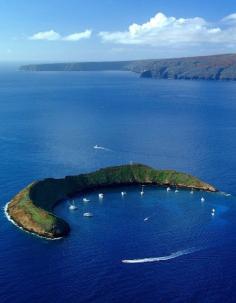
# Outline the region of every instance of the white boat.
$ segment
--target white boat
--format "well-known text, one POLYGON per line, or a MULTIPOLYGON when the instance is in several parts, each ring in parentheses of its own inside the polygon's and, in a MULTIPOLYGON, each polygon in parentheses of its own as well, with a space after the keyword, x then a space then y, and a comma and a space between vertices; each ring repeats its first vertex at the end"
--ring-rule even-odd
POLYGON ((180 191, 177 189, 176 188, 175 193, 178 193, 180 191))
POLYGON ((74 202, 74 200, 73 200, 70 205, 69 208, 71 210, 76 210, 77 208, 77 207, 74 202))
POLYGON ((167 189, 167 192, 172 190, 171 189, 170 187, 167 187, 166 191, 167 189))
POLYGON ((144 194, 144 186, 142 184, 142 189, 140 193, 141 196, 145 195, 144 194))
POLYGON ((85 217, 93 217, 93 214, 90 212, 86 212, 82 215, 85 217))
POLYGON ((201 197, 201 202, 205 202, 205 198, 203 197, 201 197))
POLYGON ((96 145, 93 146, 94 149, 100 149, 104 150, 107 149, 103 147, 96 144, 96 145))
POLYGON ((194 194, 193 188, 192 190, 191 188, 190 194, 194 194))
POLYGON ((99 193, 98 195, 99 199, 103 199, 104 195, 103 193, 99 193))
POLYGON ((215 209, 213 207, 212 212, 213 213, 215 213, 215 209))
POLYGON ((121 194, 122 197, 126 195, 126 192, 124 191, 122 191, 121 194))
POLYGON ((144 220, 144 222, 148 221, 149 218, 147 216, 144 220))
POLYGON ((83 202, 89 202, 90 200, 86 198, 83 198, 83 202))

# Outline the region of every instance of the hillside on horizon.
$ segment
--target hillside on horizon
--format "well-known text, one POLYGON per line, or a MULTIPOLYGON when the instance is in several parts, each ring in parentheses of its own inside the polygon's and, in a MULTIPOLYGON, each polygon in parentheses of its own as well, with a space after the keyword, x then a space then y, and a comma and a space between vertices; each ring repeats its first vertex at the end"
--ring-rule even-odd
POLYGON ((138 73, 141 77, 161 79, 186 79, 219 80, 236 80, 236 54, 223 54, 221 55, 200 56, 166 59, 153 59, 129 61, 122 61, 88 62, 57 63, 41 64, 33 64, 21 66, 19 70, 26 71, 129 71, 138 73))

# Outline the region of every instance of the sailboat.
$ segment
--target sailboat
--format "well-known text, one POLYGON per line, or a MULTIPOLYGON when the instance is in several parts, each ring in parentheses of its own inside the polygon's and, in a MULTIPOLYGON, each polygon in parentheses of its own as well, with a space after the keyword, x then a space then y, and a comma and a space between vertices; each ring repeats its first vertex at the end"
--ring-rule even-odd
POLYGON ((144 186, 142 184, 142 189, 140 193, 141 196, 145 195, 144 194, 144 186))
POLYGON ((70 204, 69 209, 72 210, 76 210, 77 208, 77 206, 75 204, 74 199, 70 204))

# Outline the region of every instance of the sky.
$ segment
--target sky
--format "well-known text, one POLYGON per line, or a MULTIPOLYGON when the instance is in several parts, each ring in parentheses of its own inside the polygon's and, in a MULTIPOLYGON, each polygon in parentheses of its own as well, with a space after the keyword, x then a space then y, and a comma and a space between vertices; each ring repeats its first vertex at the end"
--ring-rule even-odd
POLYGON ((236 0, 104 0, 7 0, 0 0, 0 62, 59 62, 92 61, 131 60, 141 59, 177 57, 228 53, 236 53, 236 0))

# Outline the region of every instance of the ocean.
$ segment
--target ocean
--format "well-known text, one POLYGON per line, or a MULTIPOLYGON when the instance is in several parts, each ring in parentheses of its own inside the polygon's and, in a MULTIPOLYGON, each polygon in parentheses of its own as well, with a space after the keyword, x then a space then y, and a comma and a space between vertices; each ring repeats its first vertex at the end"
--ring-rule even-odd
POLYGON ((137 74, 126 72, 21 72, 11 69, 0 69, 0 200, 2 212, 0 218, 0 303, 49 302, 96 303, 202 302, 236 302, 236 236, 236 154, 236 82, 166 80, 140 79, 137 74), (81 195, 74 198, 79 210, 69 211, 69 201, 59 204, 55 209, 56 214, 66 219, 72 225, 69 237, 55 241, 50 241, 33 236, 18 229, 6 219, 3 209, 6 203, 21 189, 34 180, 50 177, 57 178, 92 171, 102 167, 127 163, 131 161, 162 169, 174 169, 192 174, 215 186, 221 191, 232 194, 194 192, 192 196, 188 190, 172 191, 148 185, 142 198, 138 186, 110 189, 104 189, 104 199, 99 200, 97 191, 85 195, 91 201, 84 203, 81 195), (84 218, 82 213, 90 211, 95 215, 91 218, 84 218), (127 195, 121 198, 120 190, 126 191, 127 195), (96 144, 104 149, 93 149, 96 144), (200 202, 203 195, 206 202, 200 202))

